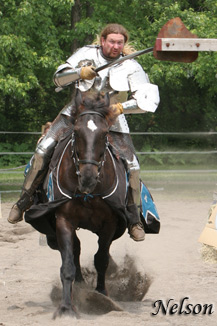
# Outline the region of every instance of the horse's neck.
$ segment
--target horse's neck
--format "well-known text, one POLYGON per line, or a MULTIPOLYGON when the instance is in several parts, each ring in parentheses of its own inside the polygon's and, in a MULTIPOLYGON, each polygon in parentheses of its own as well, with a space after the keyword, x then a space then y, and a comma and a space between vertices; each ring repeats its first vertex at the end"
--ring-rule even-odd
POLYGON ((116 170, 116 166, 115 161, 111 152, 109 148, 106 150, 105 157, 105 161, 103 166, 100 172, 99 178, 99 182, 95 190, 101 193, 104 193, 106 189, 106 192, 115 187, 117 180, 116 170))
POLYGON ((58 172, 58 179, 60 186, 72 192, 76 191, 78 185, 76 171, 75 165, 72 158, 72 152, 71 141, 69 141, 61 157, 57 168, 58 172))

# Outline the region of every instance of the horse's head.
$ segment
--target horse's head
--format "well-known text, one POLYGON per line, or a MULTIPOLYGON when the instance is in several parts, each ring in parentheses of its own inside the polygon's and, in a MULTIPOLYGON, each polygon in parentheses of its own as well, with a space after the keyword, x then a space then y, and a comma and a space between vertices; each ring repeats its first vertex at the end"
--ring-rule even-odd
POLYGON ((73 156, 76 167, 78 178, 78 188, 81 193, 89 194, 93 192, 98 181, 100 172, 105 160, 106 149, 107 145, 107 136, 110 127, 115 121, 118 115, 118 113, 111 108, 110 104, 109 95, 100 93, 98 94, 82 93, 78 91, 76 95, 75 104, 76 104, 74 132, 74 154, 73 156))

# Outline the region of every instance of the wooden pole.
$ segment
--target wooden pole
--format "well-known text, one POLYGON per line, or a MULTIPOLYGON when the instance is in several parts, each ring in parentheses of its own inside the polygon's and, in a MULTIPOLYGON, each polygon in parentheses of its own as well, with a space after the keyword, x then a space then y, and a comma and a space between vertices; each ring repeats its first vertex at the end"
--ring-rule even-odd
POLYGON ((217 39, 212 39, 192 38, 157 38, 156 41, 156 51, 161 51, 165 52, 170 51, 194 51, 198 52, 203 51, 217 51, 217 39))

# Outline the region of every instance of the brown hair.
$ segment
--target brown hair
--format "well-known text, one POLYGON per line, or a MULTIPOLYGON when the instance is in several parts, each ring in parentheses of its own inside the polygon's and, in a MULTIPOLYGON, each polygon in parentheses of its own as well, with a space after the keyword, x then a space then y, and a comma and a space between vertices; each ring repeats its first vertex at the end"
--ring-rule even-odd
POLYGON ((104 37, 102 38, 106 39, 109 34, 122 34, 124 36, 125 42, 126 43, 128 41, 129 37, 128 31, 121 25, 119 24, 109 24, 101 31, 100 38, 104 37))
POLYGON ((92 44, 97 45, 101 45, 101 40, 102 36, 105 40, 107 36, 112 33, 117 34, 121 34, 123 35, 125 39, 125 43, 123 51, 123 54, 126 55, 130 54, 136 51, 132 46, 128 43, 129 37, 128 31, 121 25, 117 24, 109 24, 102 30, 101 34, 96 36, 96 38, 92 44))

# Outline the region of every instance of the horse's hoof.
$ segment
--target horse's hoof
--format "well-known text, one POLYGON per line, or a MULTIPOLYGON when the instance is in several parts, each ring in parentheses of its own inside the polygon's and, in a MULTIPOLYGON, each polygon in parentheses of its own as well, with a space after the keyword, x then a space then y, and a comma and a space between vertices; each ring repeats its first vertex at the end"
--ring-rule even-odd
POLYGON ((56 319, 57 317, 68 316, 79 319, 80 317, 79 313, 78 313, 76 308, 73 305, 72 307, 60 306, 55 312, 53 316, 53 319, 56 319))

